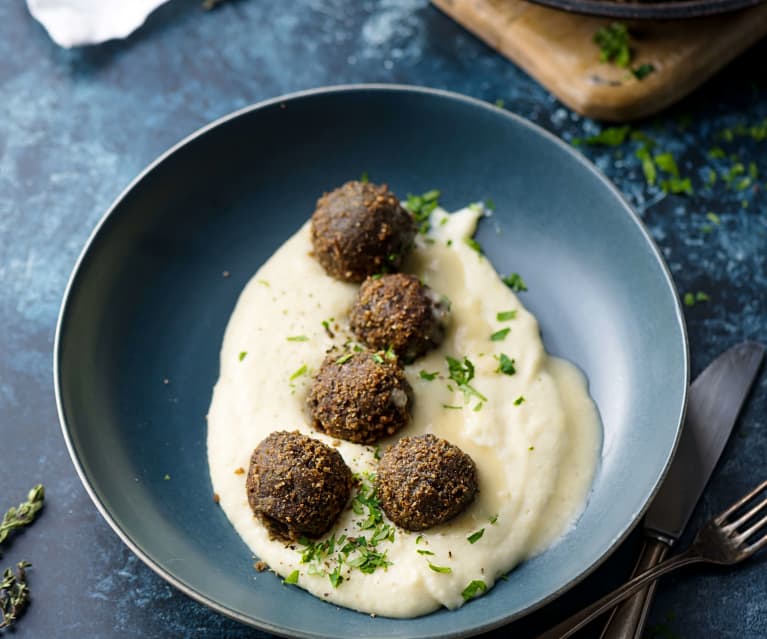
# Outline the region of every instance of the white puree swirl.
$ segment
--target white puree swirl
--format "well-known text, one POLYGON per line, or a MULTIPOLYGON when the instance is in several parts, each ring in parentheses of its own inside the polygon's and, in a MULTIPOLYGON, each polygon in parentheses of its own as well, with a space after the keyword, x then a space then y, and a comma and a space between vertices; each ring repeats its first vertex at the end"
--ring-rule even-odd
MULTIPOLYGON (((394 617, 414 617, 442 607, 455 608, 465 603, 461 593, 471 581, 482 580, 488 588, 517 564, 547 548, 573 524, 584 507, 597 462, 601 438, 600 420, 582 375, 572 364, 545 354, 536 320, 502 281, 491 265, 464 241, 473 234, 482 209, 473 206, 450 215, 438 208, 432 215, 431 244, 421 238, 403 268, 452 301, 449 327, 443 344, 404 369, 416 396, 412 419, 404 430, 381 444, 381 450, 401 436, 432 433, 455 444, 472 457, 478 467, 480 493, 469 509, 452 521, 419 534, 396 529, 393 542, 382 541, 376 549, 386 552, 391 565, 367 575, 351 567, 342 568, 343 583, 334 588, 325 574, 310 574, 309 565, 300 562, 302 545, 270 540, 266 530, 253 516, 246 497, 245 478, 252 450, 273 430, 297 430, 335 446, 355 474, 376 469, 373 447, 337 441, 312 429, 304 406, 313 371, 317 370, 327 350, 347 339, 340 330, 332 340, 321 323, 325 319, 344 327, 359 286, 332 280, 312 257, 308 222, 256 272, 242 293, 226 329, 221 354, 221 370, 208 415, 208 459, 213 488, 226 515, 252 551, 283 578, 298 570, 297 585, 330 602, 361 611, 394 617), (477 412, 475 397, 464 405, 464 394, 447 380, 446 354, 461 360, 466 355, 477 369, 472 385, 488 399, 477 412), (501 352, 515 360, 516 374, 507 375, 497 372, 501 352), (502 341, 490 341, 490 334, 507 327, 511 329, 502 341), (498 312, 516 310, 513 320, 497 321, 498 312), (466 537, 483 528, 483 536, 472 545, 466 537), (419 372, 440 372, 440 377, 428 382, 419 372), (428 563, 452 569, 449 573, 433 571, 428 563), (305 365, 308 372, 290 381, 291 376, 305 365), (288 341, 288 336, 307 336, 307 341, 288 341), (418 554, 417 550, 429 550, 433 555, 418 554), (458 411, 443 406, 464 406, 458 411)), ((355 537, 360 517, 347 508, 332 530, 355 537)))

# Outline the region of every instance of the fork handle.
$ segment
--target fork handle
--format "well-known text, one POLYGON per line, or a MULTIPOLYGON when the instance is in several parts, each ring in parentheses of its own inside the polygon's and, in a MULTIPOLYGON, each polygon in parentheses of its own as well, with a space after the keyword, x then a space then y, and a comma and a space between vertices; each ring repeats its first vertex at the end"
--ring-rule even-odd
MULTIPOLYGON (((600 639, 641 639, 647 616, 654 593, 657 581, 654 581, 628 598, 614 609, 603 630, 600 639)), ((659 564, 665 557, 670 548, 669 543, 647 536, 640 555, 631 576, 633 577, 659 564)))
POLYGON ((646 584, 653 581, 663 575, 685 565, 707 561, 692 548, 683 553, 665 561, 635 577, 623 585, 595 602, 591 605, 565 620, 537 637, 537 639, 566 639, 603 613, 641 589, 646 584))

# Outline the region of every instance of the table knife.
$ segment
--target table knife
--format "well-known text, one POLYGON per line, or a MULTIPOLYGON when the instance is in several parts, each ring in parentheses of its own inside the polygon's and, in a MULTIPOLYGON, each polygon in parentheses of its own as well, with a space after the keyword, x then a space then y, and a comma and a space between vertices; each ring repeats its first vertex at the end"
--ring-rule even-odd
MULTIPOLYGON (((729 437, 741 408, 754 381, 764 355, 764 346, 755 342, 744 342, 731 348, 716 359, 694 380, 689 389, 686 416, 678 448, 671 466, 645 517, 644 524, 645 539, 644 546, 632 575, 645 571, 659 563, 682 533, 729 437)), ((656 581, 646 588, 616 607, 599 639, 641 639, 656 581)))

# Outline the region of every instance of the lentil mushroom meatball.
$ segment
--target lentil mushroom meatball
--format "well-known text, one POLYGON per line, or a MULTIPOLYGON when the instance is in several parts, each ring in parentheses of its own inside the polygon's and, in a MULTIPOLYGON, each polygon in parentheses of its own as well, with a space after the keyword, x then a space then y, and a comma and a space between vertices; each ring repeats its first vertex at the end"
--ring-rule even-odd
POLYGON ((317 440, 297 432, 278 431, 272 433, 259 443, 252 454, 246 485, 248 500, 252 510, 267 528, 271 537, 287 541, 296 540, 302 536, 319 537, 331 527, 349 499, 352 485, 352 474, 338 451, 317 440))
POLYGON ((409 531, 421 531, 445 522, 463 512, 473 500, 478 490, 477 469, 471 457, 452 444, 431 434, 405 437, 385 452, 379 464, 377 474, 377 484, 383 510, 394 523, 409 531))
POLYGON ((396 273, 368 279, 361 285, 357 299, 350 312, 350 326, 355 335, 369 347, 375 349, 386 349, 391 347, 398 356, 408 363, 440 344, 444 338, 447 316, 449 312, 448 305, 431 289, 414 276, 401 273, 396 273))
POLYGON ((400 204, 396 196, 388 190, 386 185, 350 181, 320 198, 311 219, 311 237, 315 257, 330 276, 347 282, 361 282, 366 276, 381 272, 398 270, 406 253, 413 244, 416 228, 412 217, 400 204))
POLYGON ((326 357, 315 378, 307 399, 308 408, 315 428, 335 437, 362 444, 371 444, 384 437, 393 435, 408 423, 413 397, 413 391, 400 366, 386 355, 364 350, 347 353, 339 357, 337 353, 332 353, 326 357))

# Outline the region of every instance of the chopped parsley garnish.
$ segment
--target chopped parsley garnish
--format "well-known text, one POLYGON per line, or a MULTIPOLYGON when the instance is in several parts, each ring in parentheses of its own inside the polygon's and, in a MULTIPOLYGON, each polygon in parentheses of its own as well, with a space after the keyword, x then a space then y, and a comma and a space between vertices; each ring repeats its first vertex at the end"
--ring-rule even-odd
POLYGON ((505 104, 505 102, 504 100, 499 98, 500 99, 496 99, 494 103, 496 107, 501 108, 503 108, 505 104))
POLYGON ((453 357, 446 356, 449 373, 449 378, 455 382, 459 389, 463 392, 465 402, 468 402, 469 397, 473 396, 484 402, 488 401, 486 397, 469 384, 474 377, 475 373, 475 368, 472 362, 465 356, 462 363, 453 357))
POLYGON ((517 406, 521 405, 525 400, 524 396, 520 396, 514 401, 514 405, 517 406))
POLYGON ((425 370, 422 369, 419 373, 420 378, 428 381, 432 381, 438 376, 438 372, 436 372, 430 373, 425 370))
POLYGON ((433 555, 436 554, 431 551, 423 549, 418 549, 417 552, 418 554, 425 555, 433 555))
POLYGON ((517 310, 511 310, 507 311, 497 312, 496 317, 497 321, 509 321, 515 319, 517 314, 517 310))
POLYGON ((495 358, 499 360, 499 365, 496 371, 507 375, 512 375, 516 373, 515 364, 515 360, 510 358, 506 354, 502 353, 495 358))
POLYGON ((655 67, 650 63, 641 63, 638 67, 631 69, 631 74, 638 80, 642 80, 655 71, 655 67))
POLYGON ((655 163, 654 164, 648 145, 643 145, 635 151, 635 155, 641 162, 644 175, 646 180, 649 185, 655 185, 657 174, 655 163))
POLYGON ((679 176, 679 171, 675 159, 671 153, 666 152, 666 153, 659 154, 654 156, 654 160, 657 166, 666 172, 678 178, 679 176))
POLYGON ((631 51, 629 45, 629 35, 627 27, 618 21, 599 29, 594 36, 594 43, 600 48, 600 62, 611 62, 622 68, 628 67, 631 61, 631 51))
POLYGON ((480 580, 472 580, 462 592, 462 596, 465 601, 467 601, 479 595, 487 590, 487 586, 484 581, 480 580))
POLYGON ((332 339, 336 336, 334 334, 331 328, 331 324, 334 320, 334 318, 330 318, 329 320, 323 320, 321 323, 324 328, 327 335, 332 339))
POLYGON ((516 292, 523 292, 528 290, 527 286, 521 276, 517 273, 513 273, 509 275, 502 278, 503 283, 516 292))
POLYGON ((685 193, 691 196, 694 192, 691 182, 689 178, 680 179, 675 177, 661 181, 661 188, 666 192, 677 194, 685 193))
POLYGON ((461 406, 445 404, 441 404, 444 409, 458 410, 462 410, 464 408, 461 406))
POLYGON ((721 221, 718 215, 710 211, 706 213, 706 218, 714 224, 719 225, 721 221))
POLYGON ((434 571, 439 573, 448 574, 452 573, 452 568, 443 566, 438 566, 429 562, 428 564, 430 569, 434 571))
POLYGON ((380 460, 381 458, 381 450, 380 445, 376 444, 373 450, 373 455, 376 460, 380 460))
POLYGON ((483 254, 483 250, 481 246, 474 238, 469 237, 464 239, 464 241, 470 248, 476 252, 481 255, 483 254))
POLYGON ((359 181, 364 184, 368 183, 369 181, 369 176, 367 172, 366 171, 361 174, 360 179, 359 181))
POLYGON ((348 352, 343 355, 341 355, 338 359, 337 357, 336 364, 337 364, 341 365, 345 363, 354 356, 354 352, 348 352))
POLYGON ((293 570, 283 581, 283 583, 288 584, 295 584, 298 582, 299 576, 299 571, 297 570, 293 570))
POLYGON ((308 574, 327 576, 335 589, 344 581, 341 575, 342 566, 357 569, 366 574, 372 573, 379 568, 385 569, 392 564, 388 559, 386 551, 380 551, 377 546, 384 542, 393 542, 395 530, 393 526, 383 523, 383 517, 375 487, 375 474, 363 473, 354 477, 359 483, 358 491, 352 502, 352 509, 359 517, 357 524, 362 533, 353 537, 343 534, 336 538, 335 533, 323 541, 316 542, 304 537, 299 538, 299 543, 304 547, 300 550, 302 563, 309 564, 308 574))
POLYGON ((697 303, 706 302, 710 300, 710 296, 703 291, 699 291, 695 293, 689 292, 685 293, 683 300, 684 304, 689 307, 694 307, 697 303))
POLYGON ((759 174, 757 165, 753 162, 749 162, 749 175, 753 180, 757 180, 759 174))
POLYGON ((482 403, 484 402, 478 402, 474 407, 472 410, 475 412, 479 412, 482 408, 484 404, 482 403))
POLYGON ((244 360, 247 355, 247 351, 241 351, 239 354, 238 359, 240 362, 244 360))
POLYGON ((408 194, 407 199, 404 205, 412 214, 418 227, 420 233, 425 234, 430 230, 430 215, 439 206, 439 198, 441 194, 439 190, 431 190, 419 196, 408 194))
POLYGON ((511 330, 509 327, 502 329, 491 334, 490 339, 492 341, 503 341, 511 330))
POLYGON ((296 342, 302 342, 309 341, 308 337, 304 335, 295 335, 297 336, 292 336, 286 337, 287 341, 296 342))
POLYGON ((535 447, 531 445, 528 449, 530 451, 534 451, 535 447))
POLYGON ((496 523, 498 519, 498 514, 495 514, 489 518, 489 523, 492 525, 496 524, 496 523))
POLYGON ((708 150, 708 157, 712 159, 722 159, 726 158, 726 153, 722 148, 718 147, 714 147, 708 150))
MULTIPOLYGON (((599 145, 612 147, 621 145, 627 138, 631 131, 631 125, 626 125, 619 127, 608 127, 601 130, 600 133, 585 139, 585 143, 589 145, 599 145)), ((574 144, 578 145, 582 143, 581 139, 577 138, 573 140, 574 144)))
POLYGON ((340 573, 341 571, 341 564, 338 564, 328 575, 329 580, 332 586, 336 588, 340 585, 343 579, 340 573))
POLYGON ((484 533, 484 528, 482 528, 468 536, 467 539, 471 545, 475 543, 480 539, 481 539, 484 533))
POLYGON ((304 364, 299 368, 290 376, 289 381, 293 381, 299 377, 305 374, 308 370, 308 368, 306 364, 304 364))
POLYGON ((424 539, 424 536, 420 534, 416 537, 415 543, 418 544, 424 539))
POLYGON ((376 352, 377 353, 373 353, 371 357, 375 363, 382 364, 384 363, 384 359, 382 355, 380 353, 376 352))

